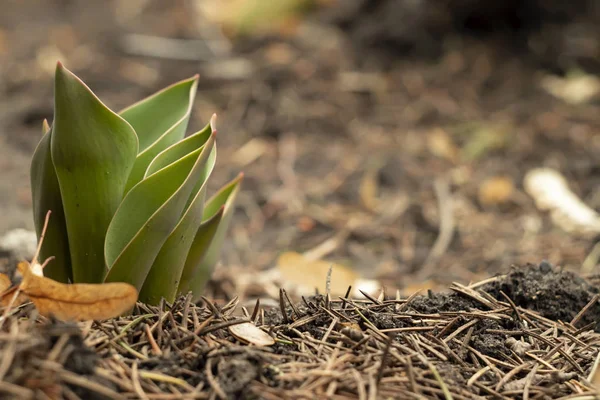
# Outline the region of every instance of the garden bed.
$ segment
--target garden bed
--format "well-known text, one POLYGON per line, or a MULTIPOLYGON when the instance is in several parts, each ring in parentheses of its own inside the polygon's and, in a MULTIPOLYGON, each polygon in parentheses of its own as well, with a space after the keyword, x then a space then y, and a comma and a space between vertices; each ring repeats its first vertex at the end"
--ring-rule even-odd
POLYGON ((596 370, 600 354, 600 307, 597 287, 569 272, 561 271, 544 262, 537 266, 514 267, 509 273, 467 286, 453 284, 448 292, 400 297, 349 299, 315 295, 292 306, 283 290, 279 307, 263 307, 258 302, 254 310, 241 307, 236 299, 216 304, 195 305, 185 297, 172 304, 153 308, 139 303, 133 316, 79 326, 45 320, 35 322, 35 312, 29 305, 16 310, 4 324, 4 332, 0 337, 1 373, 0 392, 23 398, 107 399, 124 398, 172 399, 187 398, 234 398, 247 399, 318 398, 344 399, 417 398, 470 399, 474 398, 591 399, 595 392, 589 380, 596 370), (231 334, 228 328, 251 319, 277 341, 273 346, 250 346, 231 334))

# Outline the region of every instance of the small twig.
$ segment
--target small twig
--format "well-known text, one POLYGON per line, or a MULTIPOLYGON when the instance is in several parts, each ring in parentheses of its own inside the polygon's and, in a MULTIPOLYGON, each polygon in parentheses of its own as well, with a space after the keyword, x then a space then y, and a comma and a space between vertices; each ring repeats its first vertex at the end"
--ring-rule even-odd
POLYGON ((0 382, 2 382, 6 374, 9 370, 15 355, 16 351, 16 342, 17 336, 19 332, 19 327, 18 323, 13 323, 10 328, 10 338, 8 344, 5 345, 2 352, 2 359, 0 362, 0 382))
POLYGON ((523 391, 523 400, 529 400, 529 393, 530 387, 535 376, 538 368, 538 365, 536 364, 529 373, 525 379, 525 381, 523 391))
POLYGON ((260 298, 257 298, 256 301, 255 306, 254 308, 251 316, 250 319, 252 322, 256 323, 260 308, 260 298))
POLYGON ((376 379, 376 384, 378 387, 380 383, 383 376, 384 371, 386 364, 387 357, 389 353, 392 343, 394 335, 390 334, 388 337, 383 353, 381 359, 376 379))
POLYGON ((291 300, 288 295, 287 291, 284 290, 283 293, 293 312, 296 317, 296 318, 300 318, 301 316, 299 311, 295 305, 291 300))
POLYGON ((127 398, 102 385, 67 370, 62 369, 59 371, 57 371, 61 378, 67 383, 84 388, 102 395, 110 399, 123 400, 127 398))
POLYGON ((131 378, 134 389, 137 396, 141 399, 148 399, 148 397, 145 392, 144 392, 139 379, 138 368, 138 363, 139 362, 135 361, 132 366, 131 371, 131 378))
POLYGON ((148 324, 144 324, 145 333, 152 348, 153 353, 158 356, 162 356, 162 351, 158 345, 157 344, 155 340, 148 324))
POLYGON ((226 394, 216 380, 212 372, 212 358, 209 358, 206 363, 205 371, 207 380, 210 386, 218 397, 222 400, 226 400, 227 396, 226 394))
POLYGON ((188 318, 191 302, 193 296, 191 292, 189 292, 186 296, 183 311, 182 321, 182 325, 185 330, 187 330, 188 326, 188 318))
POLYGON ((2 328, 5 320, 6 321, 8 317, 8 315, 9 315, 13 305, 20 293, 20 291, 19 287, 15 287, 13 294, 3 313, 2 318, 0 321, 0 331, 2 328))
POLYGON ((570 323, 574 327, 581 319, 584 315, 600 298, 600 294, 595 294, 592 298, 580 311, 572 320, 570 323))
POLYGON ((289 320, 287 314, 285 304, 284 293, 284 289, 280 287, 279 294, 279 299, 280 311, 282 315, 283 321, 285 324, 289 324, 289 320))
POLYGON ((453 400, 453 397, 447 386, 443 380, 441 376, 433 364, 430 363, 425 360, 426 361, 425 363, 429 368, 433 374, 441 389, 443 393, 446 400, 453 400))
POLYGON ((440 223, 439 226, 439 234, 418 275, 418 280, 423 280, 431 274, 435 264, 442 256, 446 251, 450 244, 452 239, 455 227, 453 203, 448 180, 440 178, 434 182, 434 190, 436 194, 438 203, 440 223))

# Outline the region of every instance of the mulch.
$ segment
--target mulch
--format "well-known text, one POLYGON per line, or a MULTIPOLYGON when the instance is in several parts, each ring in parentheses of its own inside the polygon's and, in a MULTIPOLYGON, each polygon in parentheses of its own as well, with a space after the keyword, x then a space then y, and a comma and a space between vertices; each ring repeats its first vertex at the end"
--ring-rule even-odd
POLYGON ((279 307, 264 307, 258 301, 252 309, 240 306, 237 298, 218 304, 206 300, 200 304, 191 303, 190 297, 182 297, 174 303, 152 307, 138 303, 133 315, 112 320, 75 325, 37 317, 31 305, 16 309, 3 321, 0 336, 0 397, 26 399, 283 399, 288 398, 373 399, 385 398, 498 399, 592 399, 600 394, 590 383, 600 363, 600 310, 598 289, 588 281, 545 263, 515 268, 510 273, 466 286, 456 283, 443 293, 415 294, 407 298, 392 294, 356 299, 315 295, 293 305, 282 289, 279 307), (250 345, 231 335, 230 326, 251 321, 276 340, 273 346, 261 347, 250 345))

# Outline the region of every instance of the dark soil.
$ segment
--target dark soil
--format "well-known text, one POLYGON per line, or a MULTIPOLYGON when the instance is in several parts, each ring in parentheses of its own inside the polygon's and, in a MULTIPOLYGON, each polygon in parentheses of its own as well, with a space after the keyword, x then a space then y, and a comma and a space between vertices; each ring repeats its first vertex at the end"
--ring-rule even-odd
POLYGON ((436 293, 408 298, 352 300, 314 296, 293 307, 282 299, 282 308, 251 309, 256 324, 275 338, 276 343, 269 347, 250 346, 233 337, 226 327, 249 320, 250 314, 235 301, 223 305, 197 306, 184 297, 171 306, 151 307, 139 304, 133 316, 83 327, 83 336, 78 327, 52 321, 29 322, 18 319, 24 316, 36 317, 29 307, 15 311, 4 324, 0 342, 3 361, 0 393, 17 398, 157 398, 168 399, 191 398, 271 399, 286 398, 329 398, 344 399, 367 398, 520 398, 528 391, 530 398, 567 398, 599 395, 588 381, 600 356, 600 334, 596 333, 599 310, 597 288, 572 274, 543 263, 512 270, 509 274, 469 286, 453 285, 450 293, 436 293))
MULTIPOLYGON (((536 311, 541 315, 552 320, 567 322, 572 320, 592 299, 599 291, 597 286, 593 286, 585 280, 569 272, 558 272, 546 263, 541 263, 538 268, 531 268, 524 270, 513 270, 504 280, 495 282, 489 287, 483 288, 499 300, 503 299, 499 292, 505 293, 518 306, 536 311)), ((581 327, 593 324, 595 331, 600 331, 600 304, 594 302, 575 326, 581 327)))

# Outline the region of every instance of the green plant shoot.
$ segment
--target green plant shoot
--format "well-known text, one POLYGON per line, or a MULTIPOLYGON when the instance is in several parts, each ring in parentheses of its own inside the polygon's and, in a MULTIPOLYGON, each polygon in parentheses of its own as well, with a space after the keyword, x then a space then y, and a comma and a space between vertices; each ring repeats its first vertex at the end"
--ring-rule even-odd
POLYGON ((174 84, 116 114, 104 105, 79 78, 58 63, 55 76, 54 118, 51 126, 44 122, 42 138, 33 155, 31 171, 34 222, 39 239, 47 210, 53 212, 39 258, 56 257, 45 270, 45 275, 58 281, 78 283, 125 282, 135 286, 140 292, 140 301, 156 304, 163 298, 171 302, 180 294, 191 291, 195 299, 199 298, 217 262, 232 214, 242 175, 227 184, 207 201, 207 182, 216 164, 216 116, 200 131, 185 137, 197 88, 197 76, 174 84))

